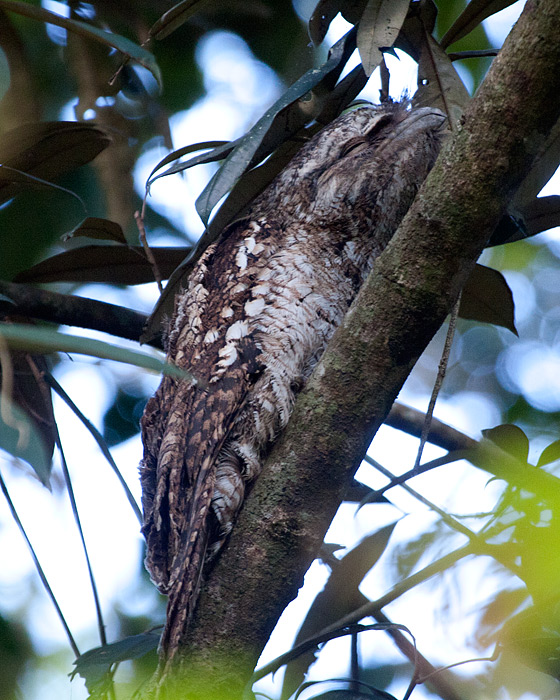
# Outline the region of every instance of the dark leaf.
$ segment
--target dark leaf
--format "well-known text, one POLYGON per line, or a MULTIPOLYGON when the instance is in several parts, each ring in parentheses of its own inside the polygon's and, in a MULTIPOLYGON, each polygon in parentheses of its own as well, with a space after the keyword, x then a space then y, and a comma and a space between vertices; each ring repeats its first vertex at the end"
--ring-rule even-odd
MULTIPOLYGON (((132 285, 154 282, 153 271, 141 247, 115 246, 99 246, 82 247, 53 256, 18 274, 14 281, 19 282, 34 282, 39 283, 65 281, 70 282, 93 282, 113 284, 132 285)), ((188 247, 151 248, 163 280, 168 278, 176 267, 183 261, 189 251, 188 247)))
POLYGON ((512 293, 505 279, 501 273, 490 268, 477 264, 467 281, 463 289, 459 312, 461 318, 483 322, 504 327, 518 335, 514 322, 514 305, 512 293))
POLYGON ((10 351, 9 363, 3 360, 1 365, 2 395, 0 399, 2 410, 0 414, 0 447, 17 457, 29 463, 43 484, 48 487, 50 477, 52 456, 55 444, 56 428, 50 390, 40 373, 47 368, 44 358, 40 356, 30 356, 26 352, 10 351))
POLYGON ((140 420, 147 398, 137 388, 133 387, 128 391, 124 387, 119 387, 113 401, 112 405, 108 408, 103 417, 103 437, 107 445, 111 447, 120 443, 138 433, 140 428, 140 420))
POLYGON ((67 122, 47 122, 22 125, 0 136, 0 162, 8 168, 0 168, 0 202, 5 202, 17 194, 23 186, 33 185, 33 182, 12 171, 17 170, 48 181, 54 179, 60 175, 73 170, 90 161, 109 145, 111 139, 101 128, 89 123, 67 122))
POLYGON ((486 247, 491 247, 525 239, 529 234, 524 220, 524 216, 519 209, 516 216, 506 213, 500 220, 497 226, 489 240, 486 247))
POLYGON ((556 195, 539 197, 520 208, 520 212, 523 218, 527 232, 527 237, 532 236, 555 227, 560 226, 560 196, 556 195))
POLYGON ((159 40, 163 39, 169 35, 200 10, 202 6, 208 2, 208 0, 183 0, 172 7, 163 14, 154 24, 149 31, 150 36, 159 40))
POLYGON ((560 120, 554 126, 536 157, 530 170, 518 189, 513 200, 513 206, 521 209, 527 205, 531 205, 542 189, 550 179, 560 164, 560 120))
POLYGON ((319 45, 324 39, 328 31, 330 25, 335 16, 340 12, 346 21, 354 25, 358 23, 363 13, 368 0, 320 0, 313 12, 309 21, 309 34, 314 44, 319 45))
MULTIPOLYGON (((249 194, 253 197, 270 182, 286 161, 286 155, 297 151, 302 145, 299 138, 287 141, 294 134, 289 130, 295 128, 295 112, 297 105, 292 105, 277 114, 268 133, 255 153, 253 161, 258 162, 269 155, 277 146, 281 146, 278 153, 253 171, 244 174, 233 187, 229 195, 213 219, 204 235, 200 238, 195 250, 182 263, 170 279, 149 319, 141 342, 149 342, 161 333, 161 322, 163 317, 171 313, 177 289, 184 284, 193 266, 207 247, 219 237, 222 228, 243 212, 244 208, 249 202, 249 194)), ((323 106, 317 118, 319 123, 324 124, 334 119, 355 96, 367 81, 361 67, 347 75, 322 101, 323 106)), ((334 79, 340 71, 344 58, 352 48, 351 37, 347 36, 332 48, 333 57, 339 56, 339 52, 343 50, 343 55, 336 66, 332 70, 334 79)), ((304 138, 308 137, 317 130, 317 125, 293 133, 304 138)), ((231 148, 232 144, 242 145, 246 137, 220 148, 231 148)), ((215 151, 196 158, 211 158, 215 151)), ((301 112, 297 118, 301 120, 302 128, 305 121, 301 112)), ((172 167, 189 166, 189 162, 172 167)), ((328 72, 324 80, 330 79, 328 72)))
POLYGON ((36 6, 29 3, 16 0, 0 0, 0 6, 12 12, 43 22, 56 25, 76 34, 101 43, 112 48, 116 49, 126 57, 135 61, 149 70, 154 76, 157 81, 161 86, 161 76, 159 68, 153 55, 149 52, 123 36, 102 30, 90 24, 76 20, 70 19, 36 6))
POLYGON ((75 669, 69 674, 72 678, 77 674, 86 679, 86 683, 90 681, 97 682, 101 676, 108 671, 112 665, 128 660, 139 658, 156 649, 161 635, 161 630, 151 630, 144 633, 130 636, 111 644, 89 650, 76 659, 74 663, 75 669))
POLYGON ((196 208, 205 225, 214 207, 254 161, 259 162, 321 112, 324 101, 323 91, 327 92, 333 88, 344 66, 354 49, 354 31, 348 33, 330 49, 328 60, 320 67, 311 69, 296 81, 239 142, 197 199, 196 208), (303 100, 309 93, 311 99, 303 100))
POLYGON ((447 55, 431 35, 422 27, 418 34, 421 38, 418 74, 418 89, 413 98, 413 105, 418 106, 428 106, 438 108, 448 116, 451 129, 455 129, 470 98, 469 94, 447 55))
POLYGON ((443 37, 440 43, 444 49, 468 34, 480 24, 486 18, 496 13, 513 4, 517 0, 471 0, 467 6, 443 37))
POLYGON ((177 173, 199 164, 214 162, 225 158, 234 148, 236 141, 232 142, 220 141, 210 141, 206 142, 201 142, 177 149, 162 159, 154 168, 151 172, 147 180, 146 189, 156 180, 162 177, 177 173), (165 165, 193 152, 208 149, 214 149, 209 153, 204 153, 183 163, 178 163, 162 173, 154 177, 154 174, 165 165))
POLYGON ((369 77, 382 61, 382 49, 391 47, 397 38, 407 15, 409 4, 409 0, 369 0, 360 20, 357 36, 357 45, 364 70, 369 77))
MULTIPOLYGON (((360 593, 359 586, 364 577, 380 558, 385 550, 396 524, 396 522, 365 537, 332 568, 332 572, 324 588, 316 597, 298 632, 294 645, 314 635, 321 630, 367 602, 367 598, 360 593)), ((316 649, 301 655, 287 664, 282 691, 282 699, 289 698, 302 681, 310 665, 315 661, 316 649)))
POLYGON ((357 24, 360 20, 363 14, 368 1, 369 0, 345 0, 341 5, 340 11, 343 17, 351 24, 357 24))
POLYGON ((517 426, 510 424, 503 424, 490 429, 483 430, 482 434, 486 439, 491 441, 501 449, 514 457, 521 462, 527 462, 529 453, 529 441, 522 429, 517 426))
POLYGON ((86 237, 96 239, 114 241, 126 245, 127 242, 121 226, 117 223, 106 219, 93 217, 88 217, 73 230, 62 236, 62 240, 66 241, 72 238, 81 237, 86 237))
MULTIPOLYGON (((321 112, 316 119, 319 124, 327 124, 334 120, 350 103, 352 103, 365 86, 368 80, 362 66, 358 65, 336 85, 334 89, 325 100, 325 104, 321 112)), ((364 101, 365 105, 369 103, 364 101)))
POLYGON ((316 6, 308 22, 309 36, 315 45, 321 44, 325 37, 332 21, 336 16, 340 10, 341 0, 320 0, 316 6))
POLYGON ((551 463, 560 459, 560 439, 552 443, 545 448, 541 454, 537 463, 537 468, 551 463))

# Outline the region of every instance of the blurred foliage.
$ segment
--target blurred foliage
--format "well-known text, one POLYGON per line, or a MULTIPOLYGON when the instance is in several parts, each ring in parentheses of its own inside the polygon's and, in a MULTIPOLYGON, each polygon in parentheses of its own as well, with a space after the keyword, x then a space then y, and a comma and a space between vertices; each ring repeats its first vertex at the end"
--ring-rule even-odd
MULTIPOLYGON (((174 4, 160 0, 69 2, 57 4, 71 22, 83 22, 91 37, 20 14, 15 3, 0 2, 0 44, 11 73, 0 84, 9 86, 0 103, 0 187, 0 280, 59 283, 58 290, 73 294, 80 283, 103 282, 117 290, 154 279, 154 264, 142 249, 134 214, 143 204, 133 182, 133 171, 141 155, 158 143, 166 147, 165 165, 173 172, 226 159, 197 203, 204 219, 224 193, 231 192, 209 226, 201 245, 205 245, 263 189, 321 123, 330 121, 359 95, 367 80, 360 66, 340 80, 341 72, 357 45, 369 73, 383 61, 377 36, 387 37, 387 26, 379 26, 375 0, 323 0, 312 3, 267 0, 197 3, 182 5, 173 21, 174 4), (264 116, 241 138, 225 144, 173 143, 170 118, 191 108, 206 95, 205 72, 197 52, 202 40, 216 30, 233 32, 244 40, 253 56, 273 70, 285 90, 264 116), (160 69, 163 83, 161 92, 151 73, 92 35, 109 30, 135 56, 160 69), (359 29, 328 47, 329 24, 340 13, 359 29)), ((382 608, 417 587, 431 585, 432 598, 444 608, 452 586, 439 581, 462 573, 471 554, 492 562, 476 577, 495 576, 496 589, 487 601, 478 599, 480 623, 472 646, 487 654, 495 650, 500 659, 473 683, 436 673, 429 688, 447 698, 491 696, 503 692, 552 697, 553 681, 539 673, 523 672, 520 662, 557 679, 560 674, 559 649, 560 515, 553 502, 511 481, 489 512, 478 512, 478 503, 466 503, 464 514, 449 514, 404 484, 409 493, 437 513, 439 518, 405 541, 398 541, 399 523, 368 534, 339 559, 331 556, 329 580, 311 607, 294 644, 312 638, 309 644, 275 666, 288 665, 282 696, 288 698, 300 684, 326 638, 317 635, 328 624, 369 603, 377 625, 351 628, 350 685, 360 674, 360 691, 305 689, 306 697, 381 697, 394 679, 410 679, 410 663, 374 663, 357 649, 365 631, 388 631, 401 651, 416 663, 415 682, 433 672, 433 667, 415 651, 405 627, 382 621, 382 608), (358 589, 371 568, 389 581, 391 597, 378 608, 358 589), (458 550, 459 534, 469 545, 458 550), (438 571, 437 584, 425 583, 438 571)), ((555 472, 560 401, 547 403, 515 378, 523 347, 545 360, 558 342, 559 244, 517 239, 536 234, 558 222, 558 200, 549 197, 545 212, 514 207, 515 222, 505 220, 500 241, 517 240, 488 250, 476 272, 466 290, 462 310, 461 320, 441 398, 474 395, 491 407, 504 425, 484 435, 523 469, 555 472), (516 322, 510 288, 518 308, 516 322)), ((489 42, 479 19, 512 3, 500 1, 419 0, 406 11, 406 2, 388 3, 389 39, 419 62, 420 88, 413 101, 446 109, 453 127, 469 96, 478 88, 492 60, 489 42), (484 52, 478 56, 460 57, 461 52, 484 52)), ((139 614, 117 604, 114 644, 102 644, 77 657, 76 672, 84 677, 93 697, 111 696, 114 673, 125 660, 130 673, 118 687, 125 697, 148 678, 154 667, 158 632, 150 629, 164 617, 161 599, 139 614)), ((31 447, 44 442, 49 456, 56 441, 45 378, 49 370, 38 354, 50 346, 94 354, 94 342, 86 336, 65 347, 62 334, 39 328, 34 347, 10 351, 14 370, 13 415, 28 419, 37 437, 31 447)), ((115 371, 111 374, 111 399, 102 419, 105 447, 115 445, 136 434, 147 391, 140 378, 115 371)), ((0 617, 0 700, 16 697, 26 669, 40 665, 23 626, 0 617)), ((171 277, 169 297, 193 264, 181 262, 190 252, 191 231, 153 210, 148 199, 144 222, 151 238, 172 238, 184 247, 154 248, 155 267, 164 279, 171 277)), ((409 394, 423 394, 433 381, 442 341, 439 336, 420 362, 409 384, 409 394)), ((133 594, 141 598, 151 586, 144 571, 133 594)), ((48 480, 48 468, 26 453, 40 479, 48 480)), ((0 338, 4 390, 7 374, 5 336, 0 338)), ((525 190, 542 187, 544 174, 537 172, 525 190)), ((28 14, 45 10, 37 0, 27 3, 28 14)), ((168 308, 161 305, 153 323, 158 328, 168 308)), ((6 426, 12 444, 19 438, 9 420, 6 426)), ((22 320, 5 313, 12 326, 22 320)), ((6 308, 12 300, 0 290, 6 308)))

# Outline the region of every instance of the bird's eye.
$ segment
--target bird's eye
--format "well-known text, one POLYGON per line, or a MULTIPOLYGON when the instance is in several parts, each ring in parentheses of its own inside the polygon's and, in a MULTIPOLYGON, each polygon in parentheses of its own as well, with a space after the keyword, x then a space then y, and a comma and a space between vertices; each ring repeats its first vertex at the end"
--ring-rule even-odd
POLYGON ((350 154, 352 152, 357 150, 361 147, 365 146, 365 139, 362 137, 357 137, 352 139, 345 144, 341 150, 340 157, 343 158, 350 154))

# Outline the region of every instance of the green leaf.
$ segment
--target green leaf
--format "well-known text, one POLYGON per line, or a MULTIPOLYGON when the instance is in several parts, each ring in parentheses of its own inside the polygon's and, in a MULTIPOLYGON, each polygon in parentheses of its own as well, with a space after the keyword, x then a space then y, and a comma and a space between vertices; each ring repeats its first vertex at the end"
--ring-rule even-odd
POLYGON ((477 264, 464 286, 461 299, 459 314, 461 318, 483 322, 504 327, 518 335, 514 322, 514 305, 512 293, 505 279, 501 273, 490 268, 477 264))
POLYGON ((63 17, 40 7, 16 0, 0 0, 0 7, 20 15, 61 27, 73 33, 101 43, 117 50, 127 58, 135 61, 149 70, 154 76, 161 87, 161 73, 153 55, 145 49, 125 37, 103 30, 84 22, 63 17))
POLYGON ((75 228, 61 237, 63 241, 78 237, 86 237, 95 239, 115 241, 122 244, 127 244, 122 228, 118 223, 102 218, 92 217, 88 217, 75 228))
MULTIPOLYGON (((85 246, 53 256, 16 275, 14 282, 31 282, 40 283, 64 281, 69 282, 92 282, 125 285, 133 285, 154 282, 153 271, 142 247, 98 245, 96 246, 85 246)), ((163 280, 168 278, 189 253, 189 247, 156 247, 151 249, 163 280)))
POLYGON ((483 430, 482 434, 486 439, 491 441, 505 452, 511 455, 521 462, 527 462, 529 453, 529 441, 526 435, 521 428, 512 424, 503 424, 490 429, 483 430))
POLYGON ((202 6, 208 2, 208 0, 183 0, 165 12, 154 24, 149 31, 150 36, 159 40, 163 39, 169 35, 200 10, 202 6))
POLYGON ((467 6, 443 37, 440 43, 443 49, 467 35, 480 24, 483 20, 513 4, 517 0, 471 0, 467 6))
MULTIPOLYGON (((0 162, 4 167, 0 168, 0 202, 5 202, 17 194, 24 185, 30 185, 25 175, 48 181, 88 163, 110 144, 110 139, 106 132, 92 123, 66 122, 27 123, 7 132, 0 137, 0 162)), ((54 186, 49 182, 38 183, 43 185, 54 186)), ((36 186, 32 180, 31 185, 36 186)))
POLYGON ((10 324, 0 323, 0 339, 4 340, 10 348, 42 354, 56 352, 76 353, 99 358, 111 360, 186 379, 195 379, 189 373, 178 368, 153 355, 116 346, 106 342, 88 338, 67 335, 51 329, 42 327, 32 327, 22 324, 10 324))
POLYGON ((550 444, 545 448, 541 454, 537 463, 537 468, 551 463, 560 459, 560 439, 550 444))
POLYGON ((357 45, 365 73, 369 76, 382 61, 382 49, 391 47, 394 43, 406 18, 409 6, 409 0, 369 0, 369 1, 360 20, 357 37, 357 45))

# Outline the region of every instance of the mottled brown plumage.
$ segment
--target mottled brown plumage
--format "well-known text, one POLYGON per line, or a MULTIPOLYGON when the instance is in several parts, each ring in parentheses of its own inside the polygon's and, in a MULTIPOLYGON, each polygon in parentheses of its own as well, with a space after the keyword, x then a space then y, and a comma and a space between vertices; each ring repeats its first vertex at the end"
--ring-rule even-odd
POLYGON ((288 421, 295 399, 372 266, 406 212, 437 155, 443 116, 435 109, 408 110, 404 105, 390 105, 380 108, 361 108, 338 119, 315 136, 266 190, 254 202, 246 218, 226 228, 218 242, 208 248, 191 273, 187 289, 178 294, 168 339, 168 359, 198 378, 198 384, 166 376, 146 408, 142 423, 145 452, 141 470, 148 570, 160 590, 169 596, 167 623, 162 639, 162 654, 171 657, 183 636, 196 600, 204 564, 213 558, 230 532, 248 486, 258 477, 265 454, 288 421))

